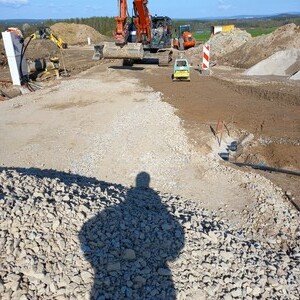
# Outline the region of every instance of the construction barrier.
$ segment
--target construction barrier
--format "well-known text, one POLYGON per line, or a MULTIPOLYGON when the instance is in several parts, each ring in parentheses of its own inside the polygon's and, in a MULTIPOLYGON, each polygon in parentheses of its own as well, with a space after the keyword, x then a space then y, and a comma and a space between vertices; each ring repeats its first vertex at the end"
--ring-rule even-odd
POLYGON ((202 68, 203 70, 207 70, 209 69, 210 53, 210 45, 208 44, 204 44, 203 47, 203 57, 202 68))

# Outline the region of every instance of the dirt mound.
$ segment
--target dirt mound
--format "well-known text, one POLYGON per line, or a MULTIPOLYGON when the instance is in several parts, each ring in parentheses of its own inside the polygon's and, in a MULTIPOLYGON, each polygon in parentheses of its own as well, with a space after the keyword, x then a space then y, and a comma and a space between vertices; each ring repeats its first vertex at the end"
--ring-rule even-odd
POLYGON ((209 42, 211 49, 211 58, 213 59, 217 59, 224 56, 226 54, 235 50, 247 42, 252 39, 250 34, 244 30, 236 29, 230 32, 225 32, 219 33, 211 37, 208 42, 209 42))
POLYGON ((48 40, 31 40, 31 41, 26 51, 26 58, 29 59, 33 59, 49 57, 53 55, 57 52, 59 52, 59 48, 52 41, 48 40))
MULTIPOLYGON (((219 33, 211 37, 208 42, 211 48, 211 61, 215 61, 222 57, 228 53, 238 48, 249 40, 251 39, 251 35, 245 31, 239 29, 235 29, 234 31, 228 32, 219 33)), ((193 48, 188 49, 185 54, 188 59, 195 64, 201 64, 202 60, 202 53, 203 49, 202 44, 193 48)))
POLYGON ((222 58, 222 62, 238 67, 245 68, 249 68, 261 61, 274 54, 279 51, 284 50, 295 48, 300 48, 300 27, 293 24, 289 24, 279 28, 272 33, 265 35, 260 36, 249 40, 238 48, 222 58))
POLYGON ((264 60, 258 63, 243 73, 246 75, 268 75, 287 76, 291 76, 296 72, 300 70, 300 49, 291 49, 277 52, 271 56, 264 60))
MULTIPOLYGON (((59 49, 52 41, 48 40, 31 40, 26 50, 26 54, 25 54, 27 59, 32 59, 32 60, 40 58, 46 58, 52 56, 58 52, 59 54, 59 49)), ((7 59, 4 47, 3 42, 4 41, 0 40, 0 66, 4 66, 7 65, 7 59)), ((25 45, 27 44, 28 40, 27 38, 25 41, 25 45)))
POLYGON ((7 65, 8 61, 7 63, 7 59, 4 47, 3 41, 1 38, 0 43, 0 66, 4 66, 7 65))
POLYGON ((75 45, 86 44, 87 40, 88 36, 90 38, 92 43, 98 43, 107 40, 107 39, 108 38, 101 34, 93 28, 89 26, 81 24, 67 23, 57 23, 52 26, 51 27, 52 32, 56 35, 60 37, 69 45, 75 45))

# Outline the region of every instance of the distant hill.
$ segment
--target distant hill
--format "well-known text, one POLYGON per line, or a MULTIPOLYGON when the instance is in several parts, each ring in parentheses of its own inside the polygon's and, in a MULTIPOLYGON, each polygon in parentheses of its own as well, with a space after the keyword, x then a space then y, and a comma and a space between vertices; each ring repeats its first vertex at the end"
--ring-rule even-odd
MULTIPOLYGON (((26 23, 31 24, 37 24, 42 23, 47 21, 49 19, 5 19, 1 20, 0 18, 0 24, 18 24, 22 24, 26 23)), ((60 20, 56 19, 58 20, 53 20, 59 22, 60 20)))
POLYGON ((243 15, 224 18, 227 19, 270 19, 287 18, 296 17, 300 17, 300 12, 297 12, 293 13, 286 13, 271 15, 243 15))
MULTIPOLYGON (((225 17, 223 16, 213 17, 193 18, 193 20, 203 20, 207 21, 214 20, 230 20, 257 19, 271 19, 290 18, 294 17, 299 18, 300 16, 300 12, 292 12, 288 13, 284 13, 271 15, 240 15, 225 17)), ((181 20, 187 20, 185 18, 181 20)), ((179 20, 181 19, 176 19, 179 20)))

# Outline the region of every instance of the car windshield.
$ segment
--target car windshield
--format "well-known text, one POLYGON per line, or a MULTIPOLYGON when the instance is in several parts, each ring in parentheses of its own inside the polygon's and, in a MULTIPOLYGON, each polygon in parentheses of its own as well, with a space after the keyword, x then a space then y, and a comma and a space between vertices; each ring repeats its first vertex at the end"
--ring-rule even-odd
POLYGON ((188 25, 183 25, 179 27, 180 34, 182 34, 184 32, 190 32, 190 26, 188 25))
POLYGON ((186 64, 187 66, 186 61, 182 60, 184 61, 177 61, 177 66, 180 66, 178 67, 182 66, 186 66, 186 64))

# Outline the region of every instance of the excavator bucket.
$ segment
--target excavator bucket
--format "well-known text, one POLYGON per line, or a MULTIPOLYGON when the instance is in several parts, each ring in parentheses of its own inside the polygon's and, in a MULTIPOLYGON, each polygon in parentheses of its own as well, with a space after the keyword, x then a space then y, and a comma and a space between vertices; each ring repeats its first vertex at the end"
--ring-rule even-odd
POLYGON ((99 59, 103 58, 103 47, 105 47, 101 44, 97 44, 99 45, 95 45, 94 48, 94 54, 92 59, 95 60, 101 60, 99 59))
POLYGON ((106 59, 143 59, 144 55, 143 45, 140 43, 129 43, 121 47, 117 45, 113 42, 104 42, 103 44, 94 46, 94 54, 93 59, 96 60, 103 58, 106 59))

